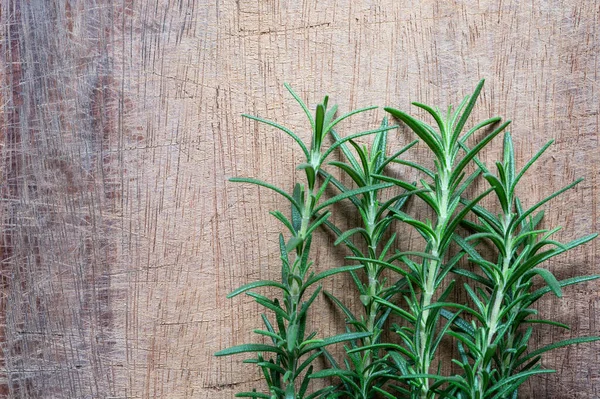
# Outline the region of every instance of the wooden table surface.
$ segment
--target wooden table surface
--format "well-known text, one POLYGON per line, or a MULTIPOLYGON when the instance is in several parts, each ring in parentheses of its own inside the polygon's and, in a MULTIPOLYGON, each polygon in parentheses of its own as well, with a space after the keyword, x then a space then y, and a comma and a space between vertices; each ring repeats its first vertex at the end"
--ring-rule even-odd
MULTIPOLYGON (((231 398, 235 392, 263 387, 258 371, 241 363, 243 357, 215 358, 213 352, 231 345, 258 341, 251 331, 260 326, 260 309, 248 296, 227 300, 225 295, 243 283, 279 276, 277 237, 281 227, 267 212, 288 207, 280 197, 255 187, 228 183, 229 176, 255 176, 291 190, 300 156, 286 136, 241 117, 241 113, 256 114, 292 126, 302 138, 309 138, 303 115, 283 86, 286 81, 313 107, 326 93, 344 111, 368 105, 393 106, 416 113, 411 100, 442 106, 458 103, 483 77, 487 81, 471 122, 498 114, 514 121, 511 128, 521 166, 550 138, 556 142, 528 175, 520 194, 531 204, 580 176, 587 180, 547 207, 546 226, 564 225, 563 241, 600 230, 600 3, 586 0, 551 1, 231 0, 0 0, 0 153, 2 225, 0 247, 0 398, 231 398)), ((552 351, 542 364, 559 372, 529 380, 519 398, 600 398, 600 343, 552 351)), ((536 345, 579 335, 600 335, 600 283, 594 282, 566 289, 562 301, 548 295, 539 306, 540 313, 573 326, 570 332, 540 326, 534 335, 536 345)), ((600 272, 600 239, 546 264, 560 278, 600 272)), ((320 298, 311 320, 323 336, 343 331, 343 318, 320 298)), ((344 250, 332 247, 332 236, 320 231, 315 268, 320 271, 343 262, 344 250)), ((343 135, 376 125, 384 115, 382 107, 342 125, 343 135)), ((359 306, 350 280, 342 277, 324 283, 352 306, 359 306)), ((412 139, 405 128, 391 134, 393 149, 412 139)), ((493 162, 502 148, 498 139, 481 158, 493 162)), ((405 230, 399 245, 417 245, 417 236, 405 230)), ((412 156, 426 156, 421 147, 412 156)))

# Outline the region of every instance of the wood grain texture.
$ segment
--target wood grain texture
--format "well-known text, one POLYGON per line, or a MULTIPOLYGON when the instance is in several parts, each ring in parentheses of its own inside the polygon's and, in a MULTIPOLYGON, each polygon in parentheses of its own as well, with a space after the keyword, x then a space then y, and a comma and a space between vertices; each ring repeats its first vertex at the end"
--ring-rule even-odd
MULTIPOLYGON (((342 111, 373 104, 410 109, 411 100, 443 106, 460 101, 482 77, 487 82, 473 118, 501 115, 513 120, 512 132, 521 163, 551 138, 556 143, 529 175, 521 193, 530 204, 581 175, 586 181, 548 207, 547 226, 564 225, 563 240, 600 230, 600 86, 600 5, 593 1, 481 1, 221 0, 0 0, 0 64, 2 224, 0 278, 0 398, 231 398, 236 391, 262 387, 258 372, 241 364, 241 357, 215 358, 212 353, 227 346, 257 340, 250 331, 260 325, 259 308, 248 298, 225 299, 226 294, 243 283, 278 275, 277 236, 281 228, 267 212, 287 205, 266 190, 226 182, 233 175, 254 176, 291 189, 299 157, 288 138, 239 116, 244 111, 296 127, 301 137, 309 137, 301 113, 282 85, 288 81, 311 106, 327 93, 342 111)), ((555 351, 545 358, 544 366, 557 368, 558 374, 534 378, 523 387, 521 398, 600 398, 600 343, 555 351)), ((534 338, 541 345, 555 339, 600 333, 600 282, 567 289, 563 300, 547 297, 540 306, 540 312, 573 326, 572 332, 540 327, 534 338)), ((600 272, 599 240, 547 264, 560 278, 600 272)), ((318 271, 343 262, 344 251, 331 249, 331 237, 321 233, 322 246, 314 254, 318 271)), ((312 316, 322 336, 342 331, 344 321, 321 299, 325 311, 312 316)), ((344 135, 379 123, 382 109, 343 125, 344 135)), ((324 284, 356 306, 351 282, 341 278, 324 284)), ((392 135, 398 147, 411 139, 402 129, 392 135)), ((415 234, 406 234, 399 245, 415 245, 415 234)), ((483 158, 492 161, 500 149, 500 141, 483 158)))

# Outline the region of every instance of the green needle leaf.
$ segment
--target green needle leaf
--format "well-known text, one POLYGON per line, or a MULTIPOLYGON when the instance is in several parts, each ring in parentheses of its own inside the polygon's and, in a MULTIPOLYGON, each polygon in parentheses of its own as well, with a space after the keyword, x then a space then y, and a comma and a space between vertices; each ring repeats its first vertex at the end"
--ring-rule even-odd
POLYGON ((270 286, 271 287, 275 287, 280 289, 289 294, 288 288, 282 284, 274 281, 267 280, 258 281, 252 282, 242 286, 234 291, 227 295, 227 298, 232 298, 246 291, 257 288, 270 286))
POLYGON ((371 107, 367 107, 352 111, 346 114, 339 117, 328 125, 324 130, 324 134, 326 134, 334 127, 339 123, 345 119, 346 119, 356 114, 375 109, 378 107, 376 106, 369 106, 371 107))
POLYGON ((559 299, 562 297, 562 293, 560 285, 556 278, 549 270, 540 268, 533 268, 531 272, 539 275, 545 280, 549 287, 559 299))
POLYGON ((537 356, 549 351, 563 347, 578 344, 599 341, 600 337, 591 336, 589 337, 579 337, 556 342, 533 351, 524 357, 520 359, 516 366, 518 366, 537 356))
POLYGON ((373 334, 369 332, 354 332, 352 333, 347 333, 341 334, 331 337, 326 338, 321 340, 314 340, 313 342, 307 341, 303 342, 304 347, 301 351, 301 355, 309 352, 313 350, 328 346, 334 344, 347 341, 356 340, 368 337, 373 334))
POLYGON ((473 93, 469 98, 468 102, 458 122, 454 128, 451 142, 456 142, 474 107, 476 102, 486 80, 482 79, 478 84, 475 89, 473 93))
POLYGON ((269 183, 253 178, 249 178, 233 177, 228 180, 232 182, 249 183, 265 187, 270 189, 276 192, 284 197, 289 200, 292 205, 300 212, 303 212, 300 206, 293 197, 283 190, 269 183))
POLYGON ((364 267, 363 265, 353 265, 351 266, 346 266, 335 268, 330 269, 318 274, 318 275, 312 277, 307 280, 304 285, 304 290, 310 286, 318 281, 333 275, 340 273, 352 271, 360 269, 364 267))
POLYGON ((289 129, 272 121, 255 116, 246 114, 242 114, 243 117, 257 121, 268 125, 276 128, 282 131, 290 136, 300 147, 307 158, 309 157, 309 152, 306 146, 300 138, 294 133, 289 129))
POLYGON ((315 123, 311 113, 304 101, 293 91, 291 87, 288 83, 284 83, 284 85, 289 92, 298 103, 301 107, 306 115, 311 125, 311 130, 314 130, 314 125, 315 123))
POLYGON ((336 203, 344 199, 368 192, 384 189, 394 185, 390 183, 381 183, 373 185, 359 188, 342 193, 324 202, 315 208, 313 212, 318 212, 324 208, 328 206, 336 203))
POLYGON ((260 352, 258 353, 267 352, 272 352, 284 356, 286 355, 284 351, 277 347, 271 345, 259 344, 243 344, 222 350, 215 353, 215 356, 226 356, 243 353, 254 352, 260 352))

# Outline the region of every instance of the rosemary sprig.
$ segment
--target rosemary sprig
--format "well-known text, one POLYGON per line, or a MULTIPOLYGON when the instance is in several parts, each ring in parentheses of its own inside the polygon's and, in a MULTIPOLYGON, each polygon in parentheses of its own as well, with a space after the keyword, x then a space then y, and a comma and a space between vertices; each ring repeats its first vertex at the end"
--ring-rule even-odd
MULTIPOLYGON (((437 336, 438 322, 441 309, 452 288, 452 283, 441 293, 435 306, 433 301, 447 274, 459 258, 455 257, 446 263, 447 252, 456 228, 470 211, 489 191, 468 202, 459 210, 461 196, 479 172, 474 173, 465 179, 465 169, 478 152, 483 148, 510 123, 506 121, 480 141, 474 148, 463 154, 462 148, 467 139, 484 127, 499 122, 500 118, 489 118, 463 134, 463 130, 483 86, 482 80, 471 96, 466 97, 454 112, 450 107, 445 116, 437 109, 418 103, 413 104, 431 114, 437 125, 437 129, 401 111, 391 108, 385 109, 404 123, 427 145, 434 155, 434 170, 430 170, 424 166, 404 161, 399 162, 414 167, 428 176, 430 181, 421 180, 421 185, 430 192, 421 192, 417 195, 433 209, 436 217, 435 221, 419 221, 399 211, 396 217, 415 228, 426 241, 423 260, 420 264, 406 257, 402 258, 411 272, 407 275, 411 292, 406 298, 408 312, 399 312, 412 327, 400 327, 396 329, 411 356, 404 360, 398 356, 401 380, 409 381, 409 389, 397 388, 405 395, 415 398, 433 398, 437 387, 446 380, 442 377, 429 372, 445 328, 437 336), (431 388, 430 379, 436 380, 431 388), (420 295, 416 294, 416 288, 420 289, 420 295)), ((388 181, 408 189, 414 188, 404 182, 384 176, 378 177, 383 181, 388 181)))
POLYGON ((254 116, 244 116, 278 129, 293 139, 306 159, 296 168, 304 172, 304 180, 289 192, 270 183, 250 178, 234 178, 230 181, 255 184, 275 191, 290 203, 290 213, 271 211, 288 232, 279 236, 281 280, 254 281, 233 291, 229 298, 245 292, 272 315, 261 315, 266 329, 254 331, 269 342, 244 344, 216 352, 218 356, 248 353, 254 356, 244 362, 259 365, 268 388, 267 392, 240 392, 237 397, 276 399, 350 398, 473 399, 516 399, 519 386, 531 376, 551 372, 541 367, 541 355, 547 351, 573 344, 595 341, 600 337, 581 337, 555 342, 528 353, 534 325, 568 326, 538 317, 532 306, 549 291, 560 297, 565 286, 598 279, 600 275, 581 276, 559 281, 541 263, 595 238, 595 233, 564 244, 551 239, 556 230, 540 229, 544 204, 576 185, 580 179, 524 210, 515 192, 520 179, 550 145, 546 145, 517 173, 511 135, 505 132, 502 162, 496 162, 497 174, 492 174, 476 157, 510 122, 500 124, 470 149, 466 141, 478 131, 500 123, 500 117, 486 119, 468 130, 464 129, 484 84, 481 80, 472 95, 466 97, 455 111, 450 107, 446 113, 423 104, 414 103, 434 118, 435 128, 397 109, 385 109, 405 124, 432 150, 434 168, 399 158, 414 142, 387 157, 388 130, 395 128, 385 121, 380 128, 339 137, 333 129, 349 116, 375 108, 371 106, 336 117, 337 107, 328 108, 328 96, 317 106, 314 115, 298 95, 286 86, 308 118, 311 130, 311 143, 306 143, 288 127, 254 116), (346 332, 319 340, 316 332, 306 332, 309 309, 321 291, 320 280, 348 271, 355 282, 364 313, 357 316, 332 294, 325 293, 347 316, 346 332), (315 274, 310 256, 313 234, 321 226, 327 226, 338 236, 336 244, 344 243, 353 254, 346 259, 359 264, 338 267, 315 274), (416 229, 425 240, 422 250, 393 253, 396 234, 387 234, 395 218, 416 229), (343 232, 329 221, 329 206, 347 198, 354 205, 363 223, 343 232), (439 350, 443 337, 454 338, 461 358, 452 360, 461 369, 460 375, 442 376, 439 350), (433 209, 434 220, 419 220, 402 210, 402 204, 413 194, 433 209), (386 175, 385 167, 392 162, 413 168, 425 176, 417 185, 386 175), (446 278, 451 271, 470 280, 463 287, 471 303, 455 303, 449 299, 455 283, 446 278), (381 334, 392 311, 403 319, 401 325, 392 325, 401 342, 383 342, 381 334), (463 198, 468 188, 481 174, 491 187, 473 200, 463 198), (326 349, 327 345, 344 342, 347 355, 342 368, 326 349), (339 377, 342 384, 311 391, 310 378, 339 377), (347 187, 322 168, 328 164, 338 168, 351 178, 356 188, 347 187), (492 191, 503 210, 498 216, 477 203, 492 191), (478 251, 483 242, 491 243, 498 251, 497 259, 490 260, 478 251), (370 149, 357 144, 354 139, 369 134, 377 134, 370 149), (313 373, 313 362, 323 355, 332 367, 313 373), (404 191, 385 201, 383 192, 395 185, 404 191), (466 254, 476 270, 461 269, 457 263, 466 254), (399 274, 394 284, 381 277, 386 268, 399 274), (273 299, 253 291, 266 286, 277 293, 273 299), (475 233, 465 238, 456 233, 461 224, 475 233), (328 159, 338 148, 345 157, 344 162, 328 159), (535 276, 541 277, 545 285, 533 291, 532 287, 535 276), (327 198, 326 190, 332 184, 340 193, 327 198), (479 168, 468 176, 466 169, 472 160, 479 168), (456 241, 460 250, 450 253, 450 243, 456 241), (323 145, 328 134, 334 138, 332 145, 323 145), (465 219, 472 212, 476 222, 465 219))
POLYGON ((256 363, 262 370, 270 393, 245 392, 235 395, 239 397, 266 398, 307 399, 319 397, 332 391, 331 386, 308 394, 310 376, 313 371, 312 363, 328 345, 345 341, 367 338, 371 332, 350 332, 323 339, 316 339, 316 332, 306 334, 306 325, 309 308, 320 292, 321 287, 312 288, 320 280, 338 273, 356 270, 363 265, 346 266, 330 269, 315 275, 311 270, 313 262, 309 260, 312 237, 315 230, 328 220, 330 212, 324 209, 336 202, 392 185, 387 183, 350 190, 326 200, 321 199, 332 178, 319 179, 324 161, 337 147, 354 138, 369 134, 384 132, 394 127, 384 127, 370 131, 357 133, 344 138, 339 138, 327 149, 323 148, 324 139, 338 123, 352 115, 369 110, 374 107, 363 108, 335 118, 337 106, 328 108, 328 96, 318 105, 313 118, 306 105, 290 87, 286 87, 305 112, 311 125, 312 135, 310 146, 306 144, 291 130, 274 122, 257 117, 244 115, 249 118, 277 128, 287 134, 298 144, 307 161, 297 167, 305 172, 306 184, 297 183, 291 194, 269 183, 250 178, 231 178, 233 182, 251 183, 271 189, 286 198, 291 203, 291 218, 286 217, 281 211, 271 212, 287 229, 291 235, 287 242, 280 234, 281 272, 281 282, 268 280, 253 282, 239 288, 227 297, 233 297, 241 293, 265 286, 279 289, 283 302, 252 292, 247 293, 258 303, 274 313, 276 323, 274 327, 266 315, 262 315, 266 330, 257 330, 253 332, 271 339, 271 344, 244 344, 216 352, 217 356, 245 353, 255 353, 257 357, 246 360, 247 363, 256 363), (267 360, 262 355, 268 352, 275 357, 267 360), (306 300, 307 291, 313 291, 306 300))
MULTIPOLYGON (((370 335, 360 340, 350 342, 346 349, 345 369, 338 368, 336 363, 332 361, 333 369, 314 373, 312 378, 337 376, 343 381, 344 389, 337 392, 348 397, 365 399, 374 398, 377 394, 383 392, 383 387, 388 380, 387 375, 393 372, 383 350, 387 345, 380 340, 386 321, 391 309, 381 305, 375 298, 384 298, 388 301, 399 292, 400 284, 388 284, 381 274, 386 268, 393 267, 388 260, 396 235, 395 233, 384 241, 385 235, 394 219, 394 215, 415 191, 405 191, 386 200, 382 199, 382 188, 349 197, 361 217, 362 225, 343 232, 331 223, 327 224, 338 236, 335 245, 344 243, 354 255, 347 259, 360 262, 366 275, 365 284, 356 271, 350 271, 357 288, 364 312, 360 317, 356 316, 331 293, 324 293, 345 312, 347 325, 357 332, 366 332, 370 335), (351 240, 354 236, 364 243, 365 253, 351 240)), ((339 168, 352 179, 357 187, 376 187, 382 183, 376 176, 383 173, 386 167, 415 144, 416 140, 387 157, 387 130, 376 136, 370 149, 351 140, 349 142, 355 151, 356 157, 346 144, 340 146, 347 162, 333 161, 329 163, 339 168)), ((331 178, 331 182, 343 193, 352 191, 338 180, 331 178)), ((388 128, 388 121, 384 118, 381 128, 388 128)), ((333 132, 335 138, 339 140, 338 136, 333 132)))
POLYGON ((453 272, 469 277, 481 287, 475 287, 465 284, 465 288, 475 307, 471 311, 477 320, 477 327, 449 333, 461 344, 462 360, 455 361, 463 370, 462 382, 453 386, 454 394, 457 398, 485 399, 490 398, 516 398, 518 387, 533 375, 552 372, 540 366, 541 353, 563 346, 600 339, 596 337, 583 337, 557 342, 526 354, 533 329, 530 324, 546 324, 568 328, 563 324, 534 317, 538 312, 530 307, 545 294, 551 291, 558 297, 562 296, 561 287, 598 278, 599 276, 587 276, 558 282, 550 270, 539 267, 543 262, 591 240, 598 234, 589 235, 565 244, 552 240, 551 236, 560 229, 547 230, 537 228, 543 217, 543 211, 535 214, 544 204, 579 183, 581 179, 570 184, 547 197, 526 210, 523 209, 515 191, 520 180, 524 174, 549 146, 551 142, 542 148, 525 166, 520 172, 516 171, 513 144, 510 133, 505 133, 503 161, 496 163, 498 175, 493 175, 478 161, 485 178, 493 189, 502 209, 502 213, 498 217, 478 206, 472 208, 479 220, 478 224, 465 222, 476 232, 465 240, 457 238, 457 242, 469 256, 469 260, 479 268, 480 274, 457 268, 453 272), (498 258, 495 263, 485 260, 473 247, 482 240, 490 241, 498 251, 498 258), (535 276, 542 277, 545 287, 532 292, 532 282, 535 276), (523 333, 522 326, 528 326, 523 333))

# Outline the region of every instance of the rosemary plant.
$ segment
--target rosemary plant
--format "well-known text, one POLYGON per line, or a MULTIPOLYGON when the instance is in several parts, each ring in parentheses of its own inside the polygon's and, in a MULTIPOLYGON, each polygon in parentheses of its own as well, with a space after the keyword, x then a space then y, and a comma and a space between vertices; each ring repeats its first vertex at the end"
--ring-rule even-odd
POLYGON ((253 331, 271 340, 270 344, 244 344, 216 352, 217 356, 245 353, 253 353, 257 356, 244 362, 257 364, 262 370, 269 393, 243 392, 235 395, 239 397, 266 398, 307 399, 319 397, 331 391, 331 386, 312 393, 308 393, 309 383, 313 368, 311 364, 321 354, 324 347, 339 342, 366 338, 371 332, 350 332, 323 339, 316 339, 316 332, 307 334, 306 325, 309 308, 319 294, 321 287, 312 288, 319 280, 341 272, 352 271, 362 267, 361 265, 339 267, 315 274, 311 271, 312 263, 309 259, 313 232, 326 221, 331 213, 324 209, 338 201, 392 185, 386 183, 347 191, 327 200, 321 200, 331 178, 320 179, 323 163, 334 150, 347 141, 364 135, 382 132, 394 127, 387 127, 358 133, 338 140, 326 149, 322 148, 324 139, 339 122, 355 114, 374 108, 370 107, 351 112, 334 119, 337 105, 328 109, 328 96, 318 105, 314 117, 306 105, 290 87, 286 87, 302 108, 309 120, 312 132, 312 139, 309 147, 291 130, 274 122, 248 115, 244 116, 279 129, 292 138, 298 144, 307 161, 297 167, 305 172, 306 184, 297 183, 291 194, 269 183, 250 178, 231 178, 233 182, 251 183, 271 189, 286 198, 291 203, 291 214, 289 218, 279 211, 270 212, 289 230, 290 238, 286 241, 280 234, 281 272, 281 281, 264 280, 249 283, 228 294, 229 299, 246 291, 258 303, 274 313, 276 324, 272 324, 265 314, 262 318, 266 329, 253 331), (260 287, 272 287, 280 290, 282 300, 274 299, 249 291, 260 287), (265 359, 263 353, 272 353, 275 358, 265 359), (306 300, 307 292, 312 289, 311 293, 306 300))
MULTIPOLYGON (((456 256, 447 261, 448 249, 457 228, 466 215, 489 191, 468 202, 460 209, 462 195, 478 174, 478 171, 465 178, 465 169, 477 154, 483 148, 510 123, 505 122, 486 136, 472 149, 463 154, 463 146, 474 133, 485 127, 500 121, 500 117, 488 118, 463 134, 463 129, 471 113, 483 85, 482 80, 471 96, 466 97, 456 110, 449 108, 444 116, 439 109, 418 103, 413 104, 431 114, 437 125, 437 129, 401 111, 391 108, 385 108, 388 112, 406 124, 432 151, 434 158, 434 170, 412 162, 397 161, 415 168, 425 174, 430 180, 421 180, 421 185, 428 191, 416 194, 431 207, 436 217, 435 221, 420 221, 399 212, 396 217, 415 228, 425 240, 422 262, 418 263, 407 257, 402 258, 410 272, 406 274, 410 293, 406 298, 408 311, 402 310, 385 301, 379 300, 391 307, 408 322, 408 326, 399 327, 395 329, 405 345, 404 357, 395 356, 401 375, 399 379, 409 381, 409 388, 394 387, 408 398, 432 398, 445 379, 437 374, 430 373, 431 366, 442 338, 448 327, 449 323, 438 333, 441 306, 453 288, 452 282, 440 293, 443 280, 460 257, 456 256), (433 307, 437 293, 439 303, 433 307), (437 380, 430 386, 430 379, 437 380)), ((408 189, 415 188, 403 181, 383 176, 377 176, 383 181, 388 181, 408 189)))
MULTIPOLYGON (((366 276, 366 282, 362 281, 356 270, 350 271, 357 288, 365 314, 358 317, 332 294, 324 292, 345 314, 347 323, 356 331, 370 333, 365 338, 350 342, 346 349, 345 369, 341 369, 334 360, 330 358, 333 368, 315 373, 312 378, 338 376, 343 382, 343 388, 335 392, 339 396, 365 399, 374 398, 377 393, 383 393, 383 387, 388 380, 387 376, 392 370, 386 356, 382 351, 387 345, 380 340, 384 324, 391 310, 375 300, 380 297, 389 300, 400 291, 401 284, 388 284, 381 274, 391 263, 390 253, 396 238, 395 233, 386 239, 386 233, 394 220, 395 214, 415 191, 406 191, 386 200, 382 199, 382 189, 377 189, 349 197, 361 217, 362 225, 343 232, 329 222, 328 226, 339 236, 334 245, 344 243, 354 255, 347 258, 361 263, 366 276), (358 236, 363 245, 356 244, 350 239, 354 236, 358 236)), ((354 148, 357 158, 344 143, 340 147, 348 162, 333 161, 329 163, 338 167, 349 176, 358 187, 362 188, 379 186, 382 182, 375 176, 383 173, 385 168, 415 144, 416 140, 387 157, 387 130, 376 136, 370 150, 350 140, 349 144, 354 148)), ((352 191, 343 184, 331 177, 332 182, 343 194, 352 191)), ((383 120, 382 129, 388 126, 387 118, 383 120)))
POLYGON ((457 339, 462 359, 454 361, 463 369, 463 375, 449 387, 453 397, 478 399, 499 398, 516 398, 519 386, 532 375, 554 372, 540 367, 540 354, 559 347, 600 339, 595 337, 583 337, 556 342, 526 354, 533 329, 530 324, 538 323, 568 328, 565 324, 535 317, 538 312, 530 307, 545 294, 551 292, 561 298, 561 287, 598 278, 594 276, 578 277, 558 282, 550 270, 538 267, 544 262, 562 253, 592 240, 597 234, 588 235, 565 244, 550 239, 559 228, 548 230, 538 228, 544 212, 534 213, 547 202, 579 183, 581 179, 570 184, 547 197, 526 210, 523 209, 515 191, 520 180, 524 174, 549 146, 551 142, 544 146, 523 168, 520 172, 516 171, 513 145, 510 134, 505 133, 503 161, 496 164, 498 175, 494 176, 479 162, 485 178, 493 189, 503 212, 497 216, 479 206, 472 208, 480 223, 464 222, 476 232, 465 240, 457 237, 457 241, 469 256, 470 261, 477 266, 479 273, 457 268, 453 272, 470 278, 477 286, 465 285, 465 289, 474 304, 468 311, 474 318, 472 325, 461 323, 461 328, 449 333, 457 339), (484 259, 475 249, 473 245, 482 240, 490 241, 499 253, 496 263, 484 259), (547 285, 532 291, 532 279, 539 275, 547 285))
POLYGON ((484 84, 482 80, 455 110, 451 107, 445 112, 420 103, 413 103, 433 117, 435 127, 394 108, 385 109, 418 136, 433 154, 433 167, 399 158, 415 141, 387 157, 389 125, 385 119, 380 128, 341 137, 332 129, 349 116, 375 108, 371 106, 336 117, 337 107, 328 108, 328 96, 317 106, 314 116, 298 95, 285 85, 306 115, 312 132, 309 145, 291 130, 275 122, 248 115, 243 116, 281 130, 295 142, 307 160, 296 168, 304 172, 304 183, 297 183, 291 192, 254 178, 231 178, 233 182, 251 183, 275 191, 290 203, 290 213, 270 212, 288 231, 280 235, 281 279, 250 282, 231 293, 230 298, 245 292, 273 315, 261 315, 265 328, 253 331, 268 343, 241 344, 215 353, 219 356, 249 353, 253 356, 245 361, 260 367, 268 390, 237 393, 238 397, 277 399, 350 398, 355 399, 395 398, 426 399, 516 399, 519 386, 532 376, 553 371, 541 368, 541 355, 551 349, 600 339, 596 337, 582 337, 556 342, 528 353, 534 323, 568 328, 563 324, 538 317, 532 306, 549 291, 560 297, 562 287, 600 278, 599 274, 558 281, 550 271, 539 266, 545 261, 594 239, 596 233, 564 244, 551 239, 559 229, 540 229, 544 204, 576 185, 580 179, 525 210, 515 192, 520 179, 550 145, 546 145, 517 173, 511 134, 504 133, 503 157, 494 176, 476 156, 509 125, 498 117, 488 118, 466 131, 465 127, 484 84), (310 308, 321 291, 318 281, 348 271, 355 282, 363 310, 358 316, 332 294, 324 293, 346 314, 346 333, 320 339, 306 328, 310 308), (337 235, 336 245, 344 243, 353 254, 346 259, 359 264, 337 267, 315 274, 310 253, 313 234, 324 225, 337 235), (393 220, 399 220, 415 229, 424 239, 422 250, 402 252, 394 247, 397 232, 390 232, 393 220), (347 199, 355 206, 362 224, 343 231, 330 222, 329 206, 347 199), (441 376, 440 344, 445 336, 455 340, 461 358, 453 360, 461 374, 441 376), (417 185, 386 175, 386 166, 393 162, 415 169, 424 176, 417 185), (413 194, 433 210, 433 220, 419 220, 402 210, 402 205, 413 194), (453 303, 450 298, 455 284, 448 277, 450 271, 469 280, 463 287, 471 303, 453 303), (382 335, 391 312, 401 317, 401 322, 392 326, 400 342, 384 342, 382 335), (465 199, 468 189, 480 174, 491 187, 473 200, 465 199), (326 162, 349 176, 356 188, 347 187, 323 169, 326 162), (345 342, 346 356, 341 366, 327 351, 327 345, 345 342), (499 215, 479 205, 480 200, 493 191, 502 210, 499 215), (311 378, 341 378, 341 384, 311 391, 311 378), (367 134, 376 134, 371 149, 357 144, 354 140, 367 134), (313 373, 313 362, 322 355, 332 366, 313 373), (483 128, 490 132, 469 149, 467 141, 483 128), (481 247, 485 242, 497 250, 497 257, 491 261, 481 247), (278 292, 274 299, 253 291, 265 287, 278 292), (385 268, 397 273, 397 278, 388 282, 382 275, 385 268), (457 232, 458 226, 465 226, 475 233, 463 238, 457 232), (396 186, 404 190, 388 199, 384 191, 396 186), (465 254, 475 270, 458 267, 465 254), (329 198, 326 193, 332 184, 341 193, 329 198), (545 285, 533 290, 533 279, 540 276, 545 285), (338 148, 346 160, 329 160, 338 148), (323 145, 328 134, 334 140, 330 146, 323 145), (466 173, 470 163, 477 164, 474 172, 466 173), (451 242, 457 242, 459 249, 451 253, 451 242), (475 221, 465 218, 472 213, 475 221))

